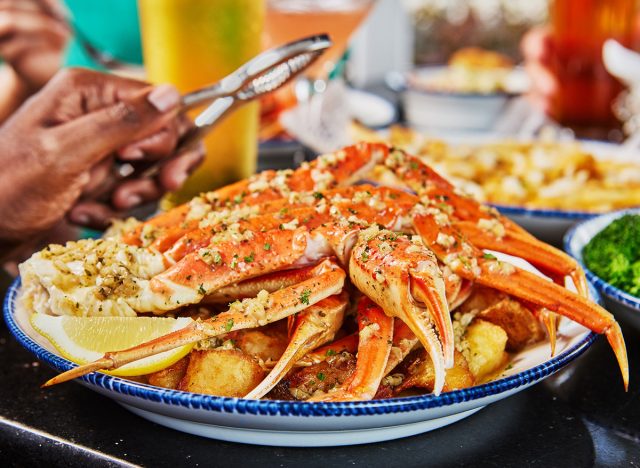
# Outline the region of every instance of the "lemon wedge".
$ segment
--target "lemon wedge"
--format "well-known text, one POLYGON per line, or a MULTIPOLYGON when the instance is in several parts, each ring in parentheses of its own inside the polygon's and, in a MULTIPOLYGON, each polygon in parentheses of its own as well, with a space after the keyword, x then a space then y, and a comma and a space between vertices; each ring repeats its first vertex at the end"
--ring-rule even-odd
MULTIPOLYGON (((129 348, 187 326, 193 320, 188 318, 132 317, 89 317, 53 316, 34 312, 29 319, 33 328, 50 341, 62 356, 78 364, 84 364, 100 359, 106 351, 117 351, 129 348)), ((173 364, 190 352, 194 344, 189 344, 127 364, 117 369, 104 372, 112 375, 123 376, 134 376, 152 373, 163 369, 173 364)))

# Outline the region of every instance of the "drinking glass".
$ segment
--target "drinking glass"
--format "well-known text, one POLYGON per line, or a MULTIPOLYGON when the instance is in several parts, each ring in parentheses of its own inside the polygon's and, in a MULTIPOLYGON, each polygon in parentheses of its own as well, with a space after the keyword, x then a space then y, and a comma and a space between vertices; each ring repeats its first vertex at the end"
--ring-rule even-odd
MULTIPOLYGON (((139 0, 139 8, 144 61, 148 79, 153 83, 168 82, 174 84, 182 93, 214 82, 227 75, 260 52, 264 13, 264 4, 262 0, 139 0)), ((204 140, 206 151, 205 161, 189 178, 179 192, 172 194, 171 202, 179 202, 189 199, 198 194, 249 176, 255 172, 257 155, 258 103, 252 103, 244 106, 222 121, 204 140)))
POLYGON ((551 5, 551 20, 553 47, 554 51, 553 66, 560 87, 552 115, 561 123, 575 128, 602 127, 614 127, 618 125, 612 110, 612 102, 622 89, 621 84, 606 71, 602 59, 602 47, 605 40, 611 38, 627 46, 631 44, 634 24, 638 10, 636 0, 554 0, 551 5))

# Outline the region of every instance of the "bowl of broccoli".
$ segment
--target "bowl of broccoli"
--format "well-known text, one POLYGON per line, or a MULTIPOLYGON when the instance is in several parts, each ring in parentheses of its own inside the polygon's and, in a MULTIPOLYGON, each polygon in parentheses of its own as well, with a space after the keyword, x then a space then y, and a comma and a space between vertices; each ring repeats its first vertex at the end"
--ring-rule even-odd
POLYGON ((640 328, 640 209, 628 209, 606 214, 581 222, 568 231, 564 239, 565 250, 582 264, 588 279, 602 294, 606 308, 623 321, 640 328))

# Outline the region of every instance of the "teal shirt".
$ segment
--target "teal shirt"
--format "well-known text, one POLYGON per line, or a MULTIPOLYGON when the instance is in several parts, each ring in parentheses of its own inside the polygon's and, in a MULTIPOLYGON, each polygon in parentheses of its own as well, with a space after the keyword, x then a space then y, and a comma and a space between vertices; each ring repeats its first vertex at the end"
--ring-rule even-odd
MULTIPOLYGON (((94 47, 107 52, 120 61, 133 64, 142 64, 142 54, 137 5, 136 0, 110 0, 104 1, 64 0, 74 20, 75 25, 94 47)), ((73 38, 68 45, 65 61, 65 66, 80 66, 95 69, 102 69, 73 38)))

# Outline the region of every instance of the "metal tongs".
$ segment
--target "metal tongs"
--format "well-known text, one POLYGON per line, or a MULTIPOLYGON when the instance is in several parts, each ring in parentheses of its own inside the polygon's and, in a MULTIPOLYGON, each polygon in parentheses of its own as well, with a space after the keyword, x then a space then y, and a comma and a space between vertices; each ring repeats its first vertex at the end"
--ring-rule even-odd
POLYGON ((144 165, 124 163, 118 168, 116 180, 108 187, 101 187, 101 195, 107 195, 115 185, 125 179, 151 177, 155 176, 163 165, 202 139, 220 121, 234 110, 243 105, 278 89, 299 74, 317 59, 332 43, 328 35, 321 34, 307 37, 261 53, 215 84, 188 93, 182 96, 182 111, 188 111, 209 103, 208 107, 195 117, 194 122, 195 126, 183 136, 175 151, 174 156, 144 165))

